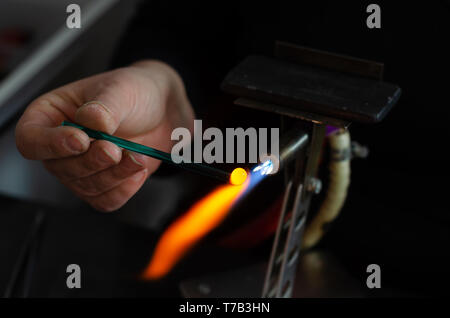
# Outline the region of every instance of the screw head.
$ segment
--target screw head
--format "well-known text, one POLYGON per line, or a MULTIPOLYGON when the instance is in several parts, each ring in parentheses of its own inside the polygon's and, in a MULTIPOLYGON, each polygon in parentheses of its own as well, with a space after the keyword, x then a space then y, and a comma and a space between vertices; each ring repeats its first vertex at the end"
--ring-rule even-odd
POLYGON ((321 191, 322 187, 322 183, 320 179, 313 177, 308 180, 306 190, 315 194, 319 194, 321 191))

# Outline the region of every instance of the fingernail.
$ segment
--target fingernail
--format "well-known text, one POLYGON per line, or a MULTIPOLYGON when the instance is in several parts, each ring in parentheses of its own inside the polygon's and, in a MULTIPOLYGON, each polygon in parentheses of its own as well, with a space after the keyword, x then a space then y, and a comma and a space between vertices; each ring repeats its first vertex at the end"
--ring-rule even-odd
POLYGON ((92 101, 87 103, 83 105, 76 111, 75 116, 75 120, 76 122, 93 129, 100 130, 112 134, 117 127, 114 117, 114 115, 105 105, 100 102, 96 101, 92 101))
POLYGON ((108 162, 106 163, 112 162, 116 163, 117 161, 107 149, 103 148, 102 149, 101 153, 100 151, 99 159, 103 162, 108 162))
POLYGON ((106 106, 106 105, 99 101, 89 101, 81 106, 80 109, 83 108, 89 108, 87 107, 97 110, 102 111, 106 111, 107 113, 111 113, 110 109, 107 107, 106 106))
POLYGON ((127 152, 128 155, 133 162, 139 166, 144 166, 143 161, 143 155, 138 154, 129 152, 127 152))
POLYGON ((73 134, 67 138, 67 143, 70 149, 75 152, 82 152, 84 149, 84 143, 82 139, 77 134, 73 134))
POLYGON ((131 178, 136 182, 140 181, 144 176, 147 172, 147 169, 140 171, 134 174, 131 178))
POLYGON ((93 102, 85 104, 78 109, 76 113, 76 119, 81 120, 85 122, 93 121, 94 122, 98 121, 100 119, 104 120, 110 118, 111 114, 109 110, 103 105, 95 102, 96 103, 93 102))

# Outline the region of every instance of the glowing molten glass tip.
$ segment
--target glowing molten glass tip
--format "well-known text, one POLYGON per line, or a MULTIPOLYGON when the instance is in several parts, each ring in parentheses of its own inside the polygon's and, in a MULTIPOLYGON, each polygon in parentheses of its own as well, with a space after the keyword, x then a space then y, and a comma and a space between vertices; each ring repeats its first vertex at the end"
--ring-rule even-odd
POLYGON ((230 176, 230 183, 234 185, 240 185, 244 183, 246 181, 247 177, 247 173, 245 169, 241 168, 235 168, 232 172, 230 176))

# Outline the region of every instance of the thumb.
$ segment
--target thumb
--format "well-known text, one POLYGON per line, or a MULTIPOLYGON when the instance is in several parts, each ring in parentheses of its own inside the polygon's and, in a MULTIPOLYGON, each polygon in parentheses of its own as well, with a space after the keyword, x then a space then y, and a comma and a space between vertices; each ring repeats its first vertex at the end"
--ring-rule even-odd
POLYGON ((165 102, 161 96, 162 95, 154 81, 139 69, 130 67, 110 72, 100 85, 95 85, 99 88, 87 93, 87 98, 88 102, 82 105, 75 113, 75 121, 80 124, 92 129, 99 130, 111 134, 116 134, 126 136, 131 136, 140 134, 148 131, 157 126, 163 117, 165 110, 165 102))

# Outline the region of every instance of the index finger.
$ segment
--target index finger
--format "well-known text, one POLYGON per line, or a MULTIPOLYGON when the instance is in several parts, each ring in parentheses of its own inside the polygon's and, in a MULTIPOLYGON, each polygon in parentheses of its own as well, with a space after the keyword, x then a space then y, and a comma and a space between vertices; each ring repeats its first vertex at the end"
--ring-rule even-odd
POLYGON ((28 159, 41 160, 62 158, 77 155, 88 150, 90 142, 89 138, 85 133, 78 129, 71 127, 59 127, 63 120, 70 120, 69 116, 59 109, 50 105, 45 99, 50 97, 44 96, 32 103, 22 116, 19 121, 16 127, 16 144, 18 149, 24 157, 28 159))

